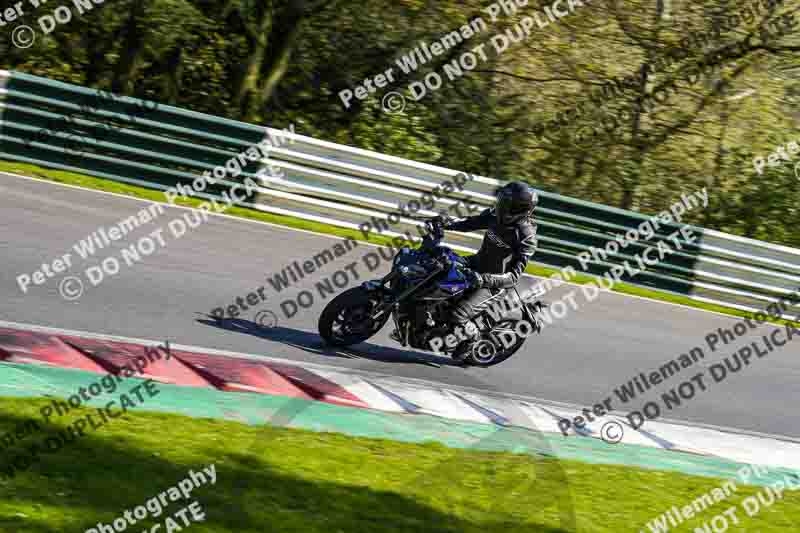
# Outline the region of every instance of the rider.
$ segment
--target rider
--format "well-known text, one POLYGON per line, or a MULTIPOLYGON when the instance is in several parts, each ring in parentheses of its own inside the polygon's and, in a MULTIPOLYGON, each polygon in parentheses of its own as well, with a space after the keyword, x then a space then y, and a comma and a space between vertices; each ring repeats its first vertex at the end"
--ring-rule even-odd
MULTIPOLYGON (((537 247, 537 225, 531 217, 538 203, 538 193, 523 182, 511 182, 496 191, 496 205, 492 208, 488 208, 478 215, 446 224, 442 227, 447 230, 460 231, 487 230, 478 253, 467 258, 466 279, 473 292, 458 303, 451 317, 452 327, 462 326, 485 309, 487 302, 499 292, 516 285, 537 247)), ((463 359, 474 344, 473 339, 461 343, 452 356, 457 359, 463 359)))

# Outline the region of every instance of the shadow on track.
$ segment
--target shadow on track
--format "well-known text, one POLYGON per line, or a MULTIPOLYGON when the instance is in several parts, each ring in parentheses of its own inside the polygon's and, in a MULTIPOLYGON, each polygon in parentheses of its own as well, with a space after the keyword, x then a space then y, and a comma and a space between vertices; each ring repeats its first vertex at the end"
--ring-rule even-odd
POLYGON ((275 342, 279 342, 308 352, 328 357, 338 357, 356 359, 365 359, 388 363, 414 363, 437 367, 444 366, 463 366, 448 357, 442 357, 422 352, 414 352, 397 349, 366 342, 347 348, 338 348, 327 346, 318 334, 281 326, 267 327, 246 319, 226 318, 219 320, 214 317, 203 316, 208 318, 198 318, 197 321, 202 324, 226 330, 250 335, 275 342))

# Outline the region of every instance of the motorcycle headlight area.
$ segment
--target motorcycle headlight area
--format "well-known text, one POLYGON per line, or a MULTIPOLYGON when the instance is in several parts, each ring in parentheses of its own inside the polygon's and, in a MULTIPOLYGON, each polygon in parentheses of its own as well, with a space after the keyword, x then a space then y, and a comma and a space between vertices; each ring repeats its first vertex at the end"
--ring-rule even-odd
POLYGON ((411 250, 407 247, 402 247, 399 251, 395 256, 393 260, 393 264, 397 265, 403 261, 407 261, 407 259, 411 254, 411 250))
POLYGON ((396 267, 408 266, 419 263, 420 259, 419 254, 408 249, 409 248, 404 248, 393 258, 393 265, 396 267))
POLYGON ((427 269, 419 265, 415 264, 405 265, 399 267, 399 272, 405 277, 414 278, 425 277, 428 273, 427 269))

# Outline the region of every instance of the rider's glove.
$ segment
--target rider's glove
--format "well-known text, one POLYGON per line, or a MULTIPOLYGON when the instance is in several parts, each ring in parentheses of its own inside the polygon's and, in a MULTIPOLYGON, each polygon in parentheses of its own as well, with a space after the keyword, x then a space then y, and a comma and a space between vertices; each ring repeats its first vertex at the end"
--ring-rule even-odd
POLYGON ((484 280, 482 275, 470 269, 464 271, 465 278, 469 288, 474 289, 478 289, 482 288, 484 284, 484 280))
POLYGON ((444 228, 441 217, 434 217, 436 218, 428 219, 425 223, 426 236, 430 239, 437 240, 441 240, 444 236, 444 228))
POLYGON ((446 230, 451 223, 455 221, 455 219, 449 216, 443 214, 432 218, 427 221, 440 226, 441 228, 446 230))
POLYGON ((425 227, 428 233, 433 233, 436 227, 442 225, 440 217, 436 217, 425 220, 425 227))

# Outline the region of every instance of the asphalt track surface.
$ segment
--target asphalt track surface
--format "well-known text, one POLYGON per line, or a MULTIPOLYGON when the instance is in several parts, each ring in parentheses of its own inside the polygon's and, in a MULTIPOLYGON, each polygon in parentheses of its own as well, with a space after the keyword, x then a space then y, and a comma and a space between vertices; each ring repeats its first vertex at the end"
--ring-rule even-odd
MULTIPOLYGON (((526 345, 512 359, 488 369, 458 367, 432 354, 405 350, 389 338, 390 323, 374 338, 343 353, 325 348, 317 334, 317 319, 325 303, 314 286, 354 260, 361 281, 385 275, 390 265, 385 261, 370 275, 361 258, 376 248, 362 244, 314 274, 277 294, 265 279, 296 260, 302 262, 341 240, 280 227, 215 215, 177 240, 166 226, 189 211, 168 206, 164 214, 83 261, 71 247, 99 227, 110 227, 147 206, 148 202, 0 174, 0 320, 179 343, 324 364, 434 382, 527 396, 586 407, 612 396, 612 404, 621 414, 634 410, 767 331, 771 326, 764 326, 711 355, 703 338, 720 327, 731 327, 736 318, 607 292, 526 341, 526 345), (640 372, 649 372, 696 346, 703 346, 707 358, 639 398, 623 405, 613 391, 640 372), (263 285, 267 299, 223 327, 206 317, 212 308, 228 305, 263 285), (74 267, 23 293, 15 280, 19 274, 31 272, 70 251, 74 267), (162 226, 165 245, 128 267, 121 258, 121 249, 162 226), (122 263, 120 271, 93 287, 83 272, 110 255, 122 263), (315 294, 315 304, 287 320, 279 304, 306 289, 315 294), (59 293, 59 280, 69 274, 82 278, 85 290, 80 300, 67 301, 59 293), (280 320, 276 328, 263 328, 254 322, 256 312, 272 310, 280 320)), ((795 341, 744 368, 663 416, 669 419, 800 438, 800 413, 795 409, 800 380, 800 342, 795 341)), ((545 301, 579 289, 566 285, 552 290, 545 301)))

